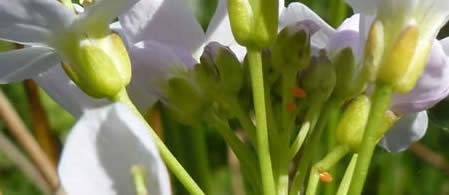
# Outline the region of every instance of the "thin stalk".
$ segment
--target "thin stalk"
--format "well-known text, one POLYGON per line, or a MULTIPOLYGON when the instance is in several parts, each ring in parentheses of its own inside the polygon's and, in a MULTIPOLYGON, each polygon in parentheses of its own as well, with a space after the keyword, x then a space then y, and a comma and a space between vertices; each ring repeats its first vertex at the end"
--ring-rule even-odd
POLYGON ((367 176, 372 156, 378 140, 377 130, 379 129, 384 118, 385 113, 389 107, 393 90, 390 85, 381 83, 377 83, 373 94, 371 98, 372 104, 368 121, 366 129, 360 146, 359 155, 351 185, 349 192, 350 195, 360 195, 363 189, 364 184, 367 176))
MULTIPOLYGON (((335 132, 335 130, 339 122, 340 110, 337 109, 330 113, 329 120, 327 127, 327 151, 331 151, 337 144, 335 132)), ((325 185, 325 195, 335 195, 337 190, 337 186, 336 182, 332 182, 325 185)), ((338 175, 339 177, 341 171, 338 168, 340 167, 334 167, 329 170, 329 172, 333 177, 338 178, 338 175)))
POLYGON ((309 139, 303 149, 304 153, 302 155, 297 168, 289 194, 290 195, 297 195, 300 191, 307 175, 307 171, 314 158, 314 156, 318 147, 321 142, 321 136, 328 121, 329 115, 334 109, 339 109, 341 102, 333 100, 329 100, 324 107, 323 113, 317 123, 316 127, 313 131, 309 139))
POLYGON ((113 102, 119 102, 124 103, 130 107, 145 123, 149 129, 151 134, 155 141, 160 154, 162 158, 166 164, 168 168, 177 178, 191 194, 196 195, 203 195, 205 194, 198 185, 189 174, 178 161, 166 146, 164 143, 156 133, 146 121, 145 119, 135 106, 128 96, 126 89, 125 89, 120 92, 114 97, 109 99, 113 102))
POLYGON ((306 195, 314 195, 316 194, 319 183, 320 175, 320 171, 327 171, 342 159, 350 150, 351 149, 347 146, 342 145, 338 146, 333 150, 325 156, 325 158, 314 165, 310 172, 306 195))
POLYGON ((249 117, 249 116, 245 110, 241 107, 237 98, 230 98, 225 101, 230 110, 231 114, 238 119, 244 130, 248 135, 250 143, 251 142, 255 147, 257 143, 256 138, 256 128, 249 117))
POLYGON ((354 154, 352 157, 350 162, 347 168, 342 180, 338 189, 336 195, 346 195, 348 191, 350 186, 351 180, 353 176, 354 171, 358 156, 358 154, 354 154))
POLYGON ((17 165, 23 172, 26 176, 32 180, 41 191, 45 194, 51 194, 52 190, 50 186, 46 180, 43 177, 39 170, 33 163, 29 161, 27 157, 23 155, 21 151, 10 141, 8 140, 4 134, 0 132, 0 148, 1 150, 7 157, 9 159, 17 165))
POLYGON ((42 149, 47 155, 55 167, 57 166, 59 157, 60 149, 55 136, 51 134, 49 122, 46 116, 46 114, 41 102, 39 95, 38 87, 33 80, 26 80, 25 83, 27 94, 31 112, 33 129, 37 140, 42 149))
POLYGON ((211 190, 211 179, 210 175, 209 164, 205 134, 204 128, 199 127, 201 128, 196 128, 192 129, 191 134, 192 139, 191 142, 190 140, 192 148, 191 146, 192 153, 190 154, 194 155, 193 159, 195 159, 195 163, 194 164, 196 168, 198 175, 198 180, 199 184, 202 188, 208 194, 210 194, 211 190))
POLYGON ((0 116, 4 121, 6 126, 10 133, 17 141, 19 145, 23 148, 30 158, 33 163, 37 166, 45 178, 52 188, 52 189, 56 189, 59 185, 59 181, 55 166, 53 165, 32 135, 23 122, 19 116, 0 89, 0 116))
POLYGON ((263 72, 261 51, 248 48, 248 56, 250 73, 251 77, 251 81, 253 92, 253 98, 255 110, 256 117, 257 147, 257 151, 259 159, 261 175, 262 179, 263 190, 265 195, 272 195, 276 194, 276 190, 274 182, 273 171, 270 152, 267 123, 267 119, 265 99, 264 85, 263 72))

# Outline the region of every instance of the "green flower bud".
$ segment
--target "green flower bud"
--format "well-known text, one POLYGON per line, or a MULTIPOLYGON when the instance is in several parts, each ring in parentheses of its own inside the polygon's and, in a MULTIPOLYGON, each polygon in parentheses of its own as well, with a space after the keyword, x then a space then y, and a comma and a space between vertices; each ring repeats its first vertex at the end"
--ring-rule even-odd
POLYGON ((335 67, 336 75, 337 79, 336 80, 336 85, 334 90, 333 95, 342 100, 346 100, 351 99, 358 95, 363 91, 366 86, 367 80, 363 71, 359 71, 351 48, 345 48, 338 52, 334 58, 333 63, 335 67))
POLYGON ((269 47, 271 43, 275 38, 277 34, 278 22, 278 7, 279 2, 276 0, 228 0, 228 9, 230 22, 233 34, 239 44, 249 47, 258 48, 264 48, 269 47))
POLYGON ((116 34, 110 34, 109 36, 99 39, 95 39, 83 40, 78 47, 74 46, 66 56, 70 65, 64 65, 65 71, 78 86, 81 89, 87 94, 96 98, 103 98, 112 97, 129 84, 131 77, 131 64, 125 47, 120 37, 116 34))
POLYGON ((331 63, 325 56, 326 55, 322 55, 318 57, 312 57, 311 65, 301 73, 301 82, 303 89, 307 92, 308 96, 321 98, 323 101, 329 98, 335 86, 336 82, 336 74, 334 68, 331 63))
POLYGON ((385 55, 385 58, 379 70, 378 80, 391 84, 395 90, 401 93, 406 93, 413 89, 419 77, 424 69, 432 45, 431 41, 426 42, 419 39, 420 37, 419 30, 417 26, 412 25, 407 27, 402 31, 389 52, 389 55, 385 55))
POLYGON ((221 88, 224 92, 233 94, 238 93, 243 86, 244 80, 244 71, 242 66, 235 54, 227 47, 224 46, 217 42, 212 42, 207 45, 201 58, 201 62, 204 63, 211 64, 208 66, 215 66, 218 70, 219 84, 221 88))
POLYGON ((304 20, 287 26, 280 32, 271 49, 272 53, 272 60, 273 68, 276 70, 288 69, 287 72, 292 70, 296 71, 304 69, 309 64, 310 60, 311 51, 310 44, 310 37, 317 31, 319 27, 312 21, 308 20, 304 20))
POLYGON ((203 115, 209 107, 208 101, 204 98, 199 89, 189 79, 180 77, 175 77, 168 81, 167 95, 169 104, 170 112, 178 121, 184 124, 189 125, 198 124, 201 120, 203 115))
POLYGON ((376 79, 380 64, 384 50, 384 27, 382 22, 378 20, 377 20, 375 21, 374 21, 369 32, 365 47, 364 66, 365 69, 368 74, 368 79, 373 83, 376 79))
MULTIPOLYGON (((338 142, 345 145, 348 145, 352 150, 357 152, 362 141, 365 130, 369 117, 371 103, 368 97, 364 95, 358 97, 349 104, 346 108, 341 117, 336 129, 336 137, 338 142)), ((387 111, 384 116, 384 118, 380 128, 377 130, 376 135, 378 141, 382 138, 384 134, 388 131, 399 118, 391 111, 387 111)))
POLYGON ((352 150, 357 151, 361 142, 368 119, 371 105, 369 98, 363 95, 357 98, 350 103, 347 107, 343 113, 339 122, 336 129, 336 137, 338 141, 342 144, 348 145, 352 150))

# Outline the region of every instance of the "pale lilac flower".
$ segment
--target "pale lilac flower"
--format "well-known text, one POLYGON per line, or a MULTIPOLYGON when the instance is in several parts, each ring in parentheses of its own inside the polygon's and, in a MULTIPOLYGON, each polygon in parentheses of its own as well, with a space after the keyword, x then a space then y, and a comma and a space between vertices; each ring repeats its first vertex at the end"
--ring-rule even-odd
POLYGON ((149 194, 167 195, 171 194, 168 172, 159 155, 148 128, 140 118, 128 107, 123 104, 117 103, 103 107, 86 111, 74 126, 67 138, 58 169, 61 183, 68 195, 92 194, 105 195, 126 195, 136 194, 135 185, 131 171, 131 167, 136 165, 146 167, 146 184, 149 194))
MULTIPOLYGON (((435 40, 426 67, 415 88, 407 94, 394 96, 391 109, 402 117, 390 130, 385 136, 380 145, 393 152, 398 152, 404 150, 412 143, 422 138, 427 130, 428 118, 425 110, 429 108, 446 97, 449 92, 449 73, 448 56, 449 50, 443 50, 449 43, 449 39, 440 41, 435 40)), ((281 15, 280 22, 280 26, 285 26, 291 23, 303 20, 311 20, 320 25, 320 30, 312 38, 312 46, 316 50, 325 49, 331 59, 342 49, 350 47, 355 55, 356 62, 361 65, 364 53, 364 44, 368 30, 375 15, 375 11, 365 15, 360 11, 364 9, 355 8, 355 12, 361 12, 361 14, 356 14, 344 21, 342 25, 335 30, 326 23, 315 13, 304 5, 297 3, 291 3, 285 12, 281 15)), ((360 6, 366 9, 370 8, 369 3, 379 2, 377 1, 355 1, 348 0, 351 5, 360 6)), ((394 0, 390 2, 407 2, 404 0, 394 0)), ((440 18, 439 22, 444 22, 448 19, 440 18)), ((428 16, 422 16, 418 19, 426 18, 428 16)), ((419 16, 415 12, 415 17, 419 16)), ((431 28, 437 30, 440 28, 431 28)), ((443 3, 443 1, 438 2, 443 3)))

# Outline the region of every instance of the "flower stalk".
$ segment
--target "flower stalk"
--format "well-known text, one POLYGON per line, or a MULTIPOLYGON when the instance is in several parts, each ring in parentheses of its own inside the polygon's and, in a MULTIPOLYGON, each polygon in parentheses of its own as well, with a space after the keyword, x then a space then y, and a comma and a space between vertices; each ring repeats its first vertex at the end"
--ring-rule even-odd
POLYGON ((372 105, 372 109, 370 111, 369 117, 366 129, 363 136, 362 142, 360 146, 359 152, 359 156, 357 162, 349 191, 349 195, 360 195, 363 189, 364 184, 367 176, 369 167, 374 150, 378 141, 377 131, 382 125, 384 119, 385 113, 389 107, 393 90, 392 86, 387 84, 381 83, 377 83, 375 88, 374 93, 371 98, 372 105))

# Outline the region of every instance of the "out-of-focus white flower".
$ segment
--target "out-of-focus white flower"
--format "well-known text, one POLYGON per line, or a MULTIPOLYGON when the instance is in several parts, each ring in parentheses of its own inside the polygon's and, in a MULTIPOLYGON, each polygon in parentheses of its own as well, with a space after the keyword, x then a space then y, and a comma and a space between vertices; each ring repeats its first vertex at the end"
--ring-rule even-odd
POLYGON ((146 167, 146 184, 149 194, 167 195, 171 194, 168 173, 165 166, 162 161, 147 127, 141 119, 129 108, 123 104, 117 103, 103 107, 86 111, 75 125, 68 136, 64 148, 58 170, 62 186, 69 195, 89 194, 108 195, 113 195, 136 194, 136 187, 131 172, 131 168, 136 165, 146 167))

